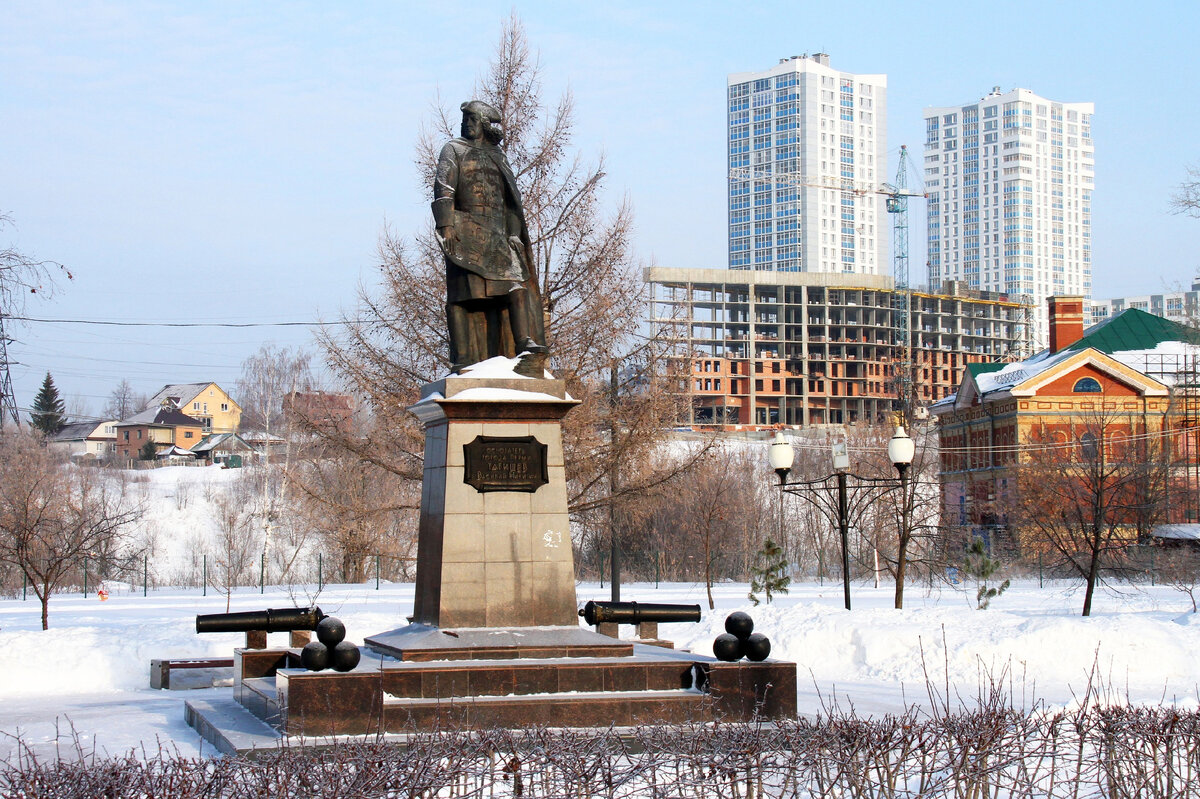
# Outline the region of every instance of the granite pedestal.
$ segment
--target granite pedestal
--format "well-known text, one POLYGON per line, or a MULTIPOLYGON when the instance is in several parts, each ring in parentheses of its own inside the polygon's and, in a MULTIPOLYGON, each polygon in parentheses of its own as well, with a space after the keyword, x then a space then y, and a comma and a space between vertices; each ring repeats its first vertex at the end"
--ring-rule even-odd
POLYGON ((425 425, 424 469, 418 547, 417 578, 413 622, 434 627, 494 628, 577 625, 574 576, 560 419, 579 402, 569 397, 562 380, 521 378, 515 375, 504 379, 451 376, 426 386, 421 400, 410 409, 425 425))

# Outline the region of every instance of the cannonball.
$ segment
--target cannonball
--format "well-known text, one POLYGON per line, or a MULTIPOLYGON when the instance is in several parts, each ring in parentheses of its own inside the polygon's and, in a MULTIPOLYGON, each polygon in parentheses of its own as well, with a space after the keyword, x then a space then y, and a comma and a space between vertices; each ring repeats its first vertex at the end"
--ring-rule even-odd
POLYGON ((346 672, 355 668, 361 660, 361 654, 359 648, 351 642, 341 641, 332 649, 330 657, 330 664, 335 671, 346 672))
POLYGON ((318 640, 326 646, 332 648, 345 639, 346 631, 345 625, 338 618, 327 616, 318 623, 316 630, 318 640))
POLYGON ((727 633, 723 633, 714 638, 713 647, 714 656, 723 661, 732 662, 739 660, 743 655, 743 641, 733 634, 727 633))
POLYGON ((769 656, 771 649, 771 644, 768 638, 761 633, 756 632, 748 636, 744 643, 744 649, 745 657, 752 661, 763 661, 769 656))
POLYGON ((729 615, 725 622, 725 626, 726 632, 744 641, 748 638, 753 631, 754 623, 750 616, 746 612, 737 611, 729 615))
POLYGON ((313 641, 305 645, 302 650, 300 657, 302 665, 310 671, 321 671, 328 667, 330 663, 330 651, 328 647, 319 641, 313 641))

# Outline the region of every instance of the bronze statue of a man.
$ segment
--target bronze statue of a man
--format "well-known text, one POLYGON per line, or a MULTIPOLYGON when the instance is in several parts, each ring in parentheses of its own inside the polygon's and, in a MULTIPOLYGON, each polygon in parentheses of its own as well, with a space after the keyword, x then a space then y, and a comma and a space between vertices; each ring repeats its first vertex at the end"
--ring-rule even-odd
POLYGON ((446 260, 447 316, 452 370, 457 373, 465 367, 497 355, 514 357, 525 353, 517 371, 541 378, 546 359, 543 313, 531 245, 519 191, 511 168, 499 144, 502 138, 499 113, 487 103, 472 101, 461 104, 463 117, 460 137, 450 140, 440 152, 432 206, 437 238, 446 260))

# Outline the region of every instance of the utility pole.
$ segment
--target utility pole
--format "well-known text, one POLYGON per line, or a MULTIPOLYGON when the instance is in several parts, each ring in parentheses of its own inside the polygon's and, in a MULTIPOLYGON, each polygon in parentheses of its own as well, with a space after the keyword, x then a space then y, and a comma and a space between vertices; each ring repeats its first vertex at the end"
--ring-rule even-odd
POLYGON ((619 386, 618 375, 619 359, 614 359, 610 367, 610 413, 609 426, 610 444, 613 454, 610 462, 609 477, 610 500, 609 504, 610 548, 610 559, 611 577, 610 584, 611 602, 621 602, 620 593, 621 587, 619 545, 617 529, 617 515, 615 505, 618 478, 617 447, 617 430, 616 413, 619 386))
POLYGON ((4 328, 4 322, 5 314, 0 310, 0 430, 4 426, 6 419, 10 418, 15 426, 19 426, 19 417, 16 400, 11 378, 10 365, 7 349, 9 341, 4 328))

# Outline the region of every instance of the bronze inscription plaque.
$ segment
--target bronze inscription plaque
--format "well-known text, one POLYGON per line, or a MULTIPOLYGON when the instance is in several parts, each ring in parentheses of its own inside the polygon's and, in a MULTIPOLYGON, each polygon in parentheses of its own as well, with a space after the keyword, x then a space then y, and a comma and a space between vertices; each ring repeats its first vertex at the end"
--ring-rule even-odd
POLYGON ((481 492, 496 491, 516 491, 535 492, 539 487, 548 483, 547 456, 547 446, 537 440, 534 436, 512 437, 477 436, 474 440, 464 445, 465 482, 481 492))

